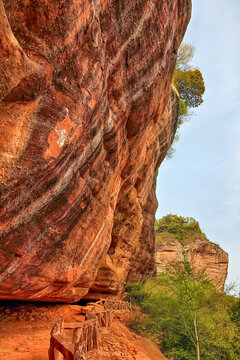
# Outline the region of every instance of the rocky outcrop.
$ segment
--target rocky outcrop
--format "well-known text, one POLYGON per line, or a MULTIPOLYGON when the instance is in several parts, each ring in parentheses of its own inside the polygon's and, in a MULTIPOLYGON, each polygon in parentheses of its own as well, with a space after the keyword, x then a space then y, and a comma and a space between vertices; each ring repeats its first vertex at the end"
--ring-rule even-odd
POLYGON ((74 302, 87 294, 120 292, 128 276, 139 277, 145 271, 154 272, 154 245, 153 222, 156 205, 154 186, 157 170, 172 140, 177 120, 172 110, 176 103, 176 94, 170 98, 172 77, 178 48, 190 17, 191 0, 140 0, 136 1, 116 0, 36 0, 0 0, 0 102, 1 210, 0 274, 0 298, 74 302))
POLYGON ((166 240, 157 244, 156 245, 155 259, 158 273, 164 272, 168 265, 180 261, 188 261, 192 266, 192 267, 198 271, 204 271, 209 280, 213 282, 218 289, 223 290, 228 271, 228 254, 220 248, 220 246, 204 238, 198 237, 189 241, 182 243, 176 240, 170 235, 166 240))

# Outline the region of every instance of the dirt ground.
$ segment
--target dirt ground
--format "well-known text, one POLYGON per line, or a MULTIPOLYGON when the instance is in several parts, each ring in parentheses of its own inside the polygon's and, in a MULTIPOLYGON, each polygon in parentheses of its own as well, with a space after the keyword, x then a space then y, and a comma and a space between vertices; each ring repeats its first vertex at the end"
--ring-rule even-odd
MULTIPOLYGON (((50 331, 58 316, 61 315, 65 321, 81 321, 82 317, 80 314, 81 310, 81 306, 77 305, 48 304, 44 303, 30 303, 0 302, 0 360, 48 360, 48 351, 50 336, 50 331)), ((118 360, 122 359, 129 360, 167 360, 162 354, 156 344, 145 338, 143 338, 130 331, 123 323, 121 317, 116 315, 110 330, 104 329, 100 331, 100 338, 101 352, 98 360, 118 360)))

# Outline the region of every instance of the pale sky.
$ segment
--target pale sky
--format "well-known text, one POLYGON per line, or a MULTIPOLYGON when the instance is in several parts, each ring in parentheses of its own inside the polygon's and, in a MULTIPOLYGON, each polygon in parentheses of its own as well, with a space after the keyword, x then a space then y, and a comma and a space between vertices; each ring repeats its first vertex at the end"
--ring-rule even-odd
POLYGON ((176 151, 173 160, 165 160, 159 171, 157 187, 157 194, 159 205, 156 216, 158 218, 170 213, 185 216, 193 216, 199 223, 201 228, 210 240, 220 245, 229 255, 229 281, 240 280, 240 138, 240 14, 240 0, 192 0, 193 4, 192 18, 185 37, 184 42, 190 43, 196 47, 196 51, 192 64, 200 68, 204 77, 206 89, 203 104, 195 110, 189 122, 185 123, 180 130, 180 141, 175 145, 176 151))

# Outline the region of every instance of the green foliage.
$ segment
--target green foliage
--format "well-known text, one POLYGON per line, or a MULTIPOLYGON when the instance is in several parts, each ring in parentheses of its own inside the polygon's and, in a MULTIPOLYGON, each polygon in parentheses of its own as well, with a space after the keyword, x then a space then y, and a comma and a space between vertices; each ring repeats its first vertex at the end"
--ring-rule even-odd
POLYGON ((164 240, 164 236, 169 234, 175 239, 182 242, 199 237, 206 238, 206 236, 201 230, 198 222, 194 218, 190 217, 186 217, 186 218, 176 215, 169 214, 158 220, 155 220, 155 233, 156 237, 157 242, 162 240, 164 240))
MULTIPOLYGON (((187 112, 186 107, 196 107, 200 105, 203 101, 202 97, 205 91, 205 87, 203 77, 201 71, 197 68, 193 68, 189 63, 192 59, 196 48, 189 44, 182 44, 178 50, 177 59, 173 81, 179 93, 181 99, 185 104, 185 112, 187 112)), ((183 102, 179 109, 179 115, 181 115, 182 108, 183 102)))
POLYGON ((130 285, 127 289, 129 293, 128 295, 132 302, 138 305, 147 316, 137 318, 133 328, 145 335, 149 336, 155 340, 161 347, 167 357, 173 357, 177 360, 196 360, 197 341, 200 349, 199 359, 204 360, 240 360, 240 336, 238 332, 237 327, 231 317, 230 311, 235 305, 238 300, 223 293, 219 293, 214 286, 205 277, 203 272, 197 272, 190 267, 189 263, 181 263, 169 268, 167 274, 162 274, 156 279, 149 279, 144 284, 130 285))
POLYGON ((127 284, 125 289, 128 294, 128 299, 131 303, 136 304, 140 304, 144 301, 147 294, 144 288, 143 283, 130 283, 132 284, 127 284))
POLYGON ((179 104, 178 122, 178 125, 177 123, 178 128, 187 120, 190 115, 189 110, 189 109, 186 102, 184 100, 180 99, 179 104))
POLYGON ((205 91, 205 87, 203 77, 201 71, 198 69, 191 69, 183 71, 176 68, 174 76, 174 82, 178 90, 181 99, 185 102, 188 107, 198 107, 203 101, 203 95, 205 91))
POLYGON ((175 136, 166 156, 167 160, 173 158, 175 151, 174 145, 179 138, 179 129, 181 125, 189 119, 192 114, 188 108, 197 107, 203 102, 203 95, 205 91, 205 87, 204 80, 200 69, 194 68, 189 64, 192 59, 196 48, 189 44, 183 44, 178 48, 177 60, 174 74, 173 79, 173 83, 178 92, 180 99, 178 117, 175 136))
POLYGON ((174 138, 172 143, 168 150, 166 155, 165 158, 166 159, 170 160, 171 159, 173 158, 176 151, 175 147, 174 146, 176 141, 179 141, 174 138))
POLYGON ((238 302, 237 300, 229 310, 229 314, 232 321, 234 322, 238 329, 240 335, 240 300, 238 300, 238 302))

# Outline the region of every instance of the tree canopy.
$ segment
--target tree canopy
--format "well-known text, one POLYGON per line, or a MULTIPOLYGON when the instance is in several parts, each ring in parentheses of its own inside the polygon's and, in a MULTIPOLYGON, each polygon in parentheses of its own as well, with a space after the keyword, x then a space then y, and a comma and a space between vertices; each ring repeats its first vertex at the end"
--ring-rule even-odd
POLYGON ((189 110, 189 108, 194 108, 199 106, 203 101, 203 97, 205 90, 205 86, 203 77, 201 72, 198 68, 194 68, 189 64, 193 58, 195 51, 195 47, 189 44, 181 44, 178 50, 177 59, 173 79, 173 83, 179 94, 180 98, 178 116, 176 131, 172 144, 167 153, 166 158, 171 159, 175 152, 174 143, 179 140, 179 128, 192 114, 189 110))
POLYGON ((174 81, 176 85, 181 99, 186 103, 188 107, 198 107, 203 101, 202 97, 205 91, 205 87, 203 77, 201 71, 198 69, 193 69, 185 70, 185 71, 176 68, 174 77, 174 81))
POLYGON ((186 103, 188 107, 196 107, 200 105, 203 101, 203 95, 205 91, 205 86, 203 77, 201 72, 198 68, 194 68, 189 64, 194 56, 195 49, 196 48, 189 44, 182 44, 178 50, 177 58, 175 70, 173 81, 179 93, 181 99, 186 103))

